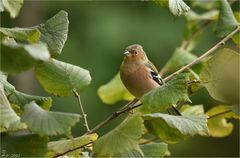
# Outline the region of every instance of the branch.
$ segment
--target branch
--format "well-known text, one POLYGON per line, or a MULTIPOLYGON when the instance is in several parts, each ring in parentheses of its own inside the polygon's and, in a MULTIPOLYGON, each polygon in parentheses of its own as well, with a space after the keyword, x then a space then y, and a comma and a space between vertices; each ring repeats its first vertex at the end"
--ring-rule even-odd
POLYGON ((208 120, 221 115, 232 112, 232 110, 228 110, 220 113, 218 113, 209 117, 208 120))
POLYGON ((83 124, 86 128, 88 132, 90 130, 89 127, 87 119, 87 115, 84 111, 83 106, 81 102, 81 99, 79 93, 75 90, 77 89, 73 89, 73 92, 75 96, 78 100, 79 106, 80 104, 81 113, 83 116, 84 120, 84 124, 83 124))
MULTIPOLYGON (((182 49, 186 49, 192 40, 196 38, 198 34, 199 34, 205 30, 212 22, 213 21, 208 21, 204 23, 201 28, 200 28, 195 32, 188 37, 188 38, 183 40, 179 47, 184 48, 182 49)), ((167 67, 163 67, 159 73, 161 77, 162 75, 162 78, 167 70, 166 69, 166 68, 167 67)))
POLYGON ((122 108, 118 111, 115 112, 108 117, 103 121, 96 126, 85 134, 90 134, 95 132, 99 129, 107 124, 112 120, 116 118, 120 115, 124 113, 134 109, 142 105, 143 104, 140 104, 133 106, 136 102, 137 101, 139 100, 135 99, 125 105, 124 108, 122 108))
POLYGON ((204 29, 206 29, 212 22, 213 21, 208 21, 204 23, 201 28, 200 28, 188 37, 187 39, 183 40, 180 46, 181 48, 186 49, 188 45, 189 45, 191 41, 197 37, 197 35, 204 31, 204 29))
POLYGON ((200 61, 205 57, 212 53, 221 46, 224 45, 227 40, 228 40, 240 30, 240 26, 237 27, 237 28, 224 38, 214 46, 203 54, 190 63, 173 73, 165 78, 164 79, 165 83, 166 82, 170 80, 177 75, 182 72, 186 70, 200 61))
POLYGON ((64 155, 68 153, 82 148, 92 143, 92 142, 85 144, 81 146, 73 148, 74 149, 67 150, 67 151, 53 156, 52 158, 56 158, 64 155))

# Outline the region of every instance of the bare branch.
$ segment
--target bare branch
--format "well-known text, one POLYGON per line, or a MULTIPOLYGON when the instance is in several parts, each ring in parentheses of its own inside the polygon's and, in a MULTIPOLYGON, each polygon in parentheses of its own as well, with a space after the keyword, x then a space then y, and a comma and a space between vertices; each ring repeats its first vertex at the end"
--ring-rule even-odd
POLYGON ((87 115, 84 111, 83 105, 82 105, 80 96, 78 92, 77 93, 76 89, 73 89, 73 92, 75 96, 78 100, 78 102, 80 107, 81 113, 83 116, 84 120, 84 124, 83 124, 86 128, 88 132, 90 130, 87 119, 87 115))
POLYGON ((240 26, 239 26, 227 36, 224 38, 214 46, 203 54, 190 63, 173 73, 165 78, 164 79, 165 83, 166 82, 170 80, 177 75, 182 72, 186 70, 200 61, 205 57, 212 53, 217 49, 223 45, 224 45, 227 40, 228 40, 240 30, 240 26))

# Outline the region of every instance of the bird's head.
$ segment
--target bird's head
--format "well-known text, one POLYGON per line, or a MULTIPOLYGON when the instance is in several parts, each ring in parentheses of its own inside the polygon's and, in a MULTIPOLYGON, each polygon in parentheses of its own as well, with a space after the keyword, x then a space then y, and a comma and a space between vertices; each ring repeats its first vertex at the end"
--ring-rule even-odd
POLYGON ((144 63, 142 62, 147 62, 148 60, 148 59, 144 51, 142 46, 138 44, 135 44, 128 46, 125 51, 124 55, 125 57, 124 56, 124 61, 139 62, 144 63))

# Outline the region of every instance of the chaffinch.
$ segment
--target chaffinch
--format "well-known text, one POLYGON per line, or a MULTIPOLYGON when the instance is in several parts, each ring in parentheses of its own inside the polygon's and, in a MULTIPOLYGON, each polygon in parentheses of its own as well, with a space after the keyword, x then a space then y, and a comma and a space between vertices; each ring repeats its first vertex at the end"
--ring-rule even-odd
MULTIPOLYGON (((148 60, 148 58, 141 45, 137 44, 134 44, 127 47, 125 52, 124 55, 125 56, 120 68, 120 76, 123 83, 130 93, 138 99, 139 99, 146 93, 154 89, 159 87, 165 83, 159 74, 155 66, 148 60)), ((172 106, 175 112, 179 115, 181 115, 180 114, 174 106, 172 106)))

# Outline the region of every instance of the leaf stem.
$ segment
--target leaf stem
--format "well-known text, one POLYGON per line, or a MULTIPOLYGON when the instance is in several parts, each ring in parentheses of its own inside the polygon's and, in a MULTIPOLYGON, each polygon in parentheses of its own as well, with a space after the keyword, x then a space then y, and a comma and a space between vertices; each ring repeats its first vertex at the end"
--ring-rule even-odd
POLYGON ((212 53, 221 46, 224 45, 227 40, 228 40, 240 30, 240 26, 239 26, 228 35, 215 45, 203 54, 190 63, 173 73, 165 78, 164 79, 165 83, 166 82, 170 80, 177 75, 182 72, 194 65, 200 61, 205 57, 212 53))
POLYGON ((84 124, 82 124, 86 127, 87 131, 91 131, 90 130, 87 119, 87 115, 84 111, 83 105, 82 105, 80 96, 78 92, 77 93, 76 89, 73 89, 73 92, 75 96, 78 100, 79 105, 80 107, 81 113, 83 116, 84 120, 84 124))

